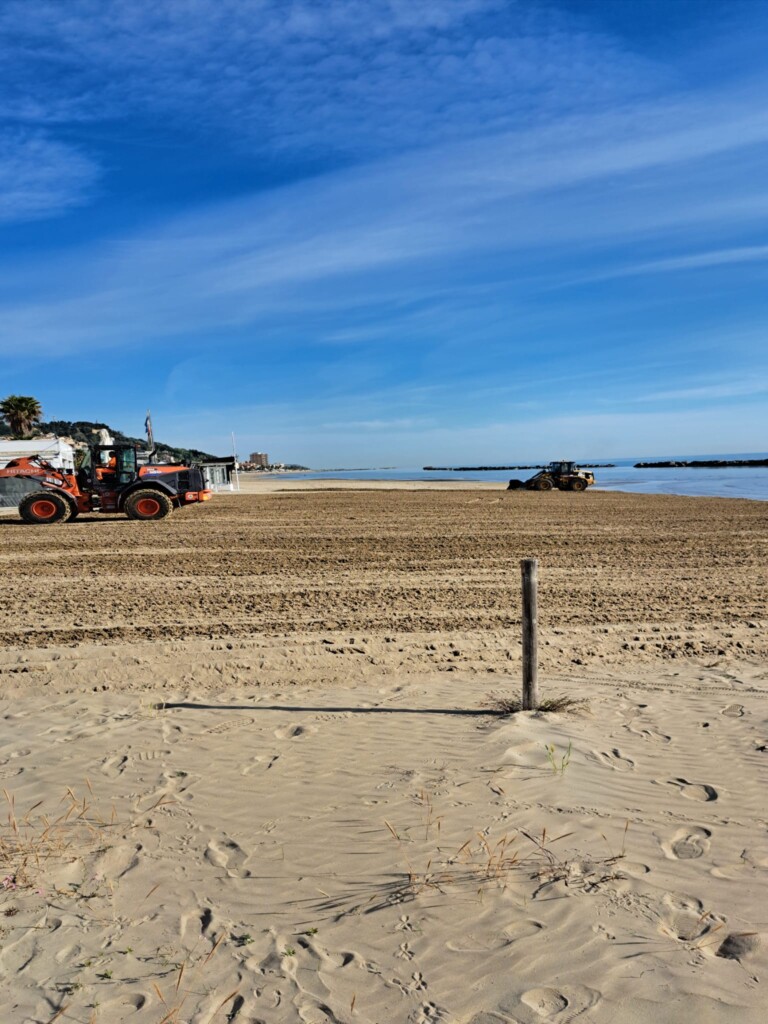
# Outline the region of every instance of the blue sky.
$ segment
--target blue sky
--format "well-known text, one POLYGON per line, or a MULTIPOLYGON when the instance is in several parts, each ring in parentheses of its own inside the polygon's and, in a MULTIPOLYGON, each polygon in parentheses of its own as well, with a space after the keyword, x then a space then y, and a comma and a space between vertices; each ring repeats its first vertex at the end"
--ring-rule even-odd
POLYGON ((129 433, 140 434, 147 406, 162 440, 225 452, 235 431, 241 454, 253 450, 315 466, 408 465, 764 450, 768 427, 768 4, 756 0, 573 0, 553 4, 523 0, 5 0, 0 9, 0 394, 33 394, 49 418, 104 420, 129 433))

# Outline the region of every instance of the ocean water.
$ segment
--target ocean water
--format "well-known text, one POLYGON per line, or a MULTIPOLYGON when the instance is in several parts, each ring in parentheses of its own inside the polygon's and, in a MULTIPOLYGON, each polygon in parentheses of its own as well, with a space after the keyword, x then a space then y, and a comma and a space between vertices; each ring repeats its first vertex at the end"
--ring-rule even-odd
MULTIPOLYGON (((614 462, 614 468, 594 469, 596 489, 644 493, 673 494, 693 496, 744 498, 768 501, 768 468, 727 468, 721 469, 691 468, 635 469, 633 463, 641 461, 688 461, 696 459, 767 459, 768 453, 736 453, 724 455, 674 455, 646 456, 621 459, 596 458, 587 461, 598 463, 614 462)), ((400 480, 407 481, 432 480, 506 482, 511 478, 526 479, 536 471, 508 471, 464 472, 426 471, 420 468, 385 468, 318 471, 290 474, 291 479, 400 480)))

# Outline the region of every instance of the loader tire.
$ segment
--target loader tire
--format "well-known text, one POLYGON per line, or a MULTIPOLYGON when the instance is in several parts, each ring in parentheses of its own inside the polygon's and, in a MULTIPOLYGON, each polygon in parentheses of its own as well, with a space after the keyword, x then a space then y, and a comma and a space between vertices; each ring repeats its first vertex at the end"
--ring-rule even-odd
POLYGON ((32 492, 23 498, 19 505, 19 513, 24 522, 35 525, 46 525, 64 522, 71 516, 71 504, 63 495, 50 491, 32 492))
POLYGON ((533 489, 540 491, 545 491, 552 490, 553 486, 552 481, 546 478, 542 478, 534 482, 533 489))
POLYGON ((173 506, 170 498, 162 492, 151 489, 144 489, 136 491, 129 495, 124 504, 124 510, 129 519, 146 521, 162 519, 172 511, 173 506))
POLYGON ((571 481, 570 486, 570 490, 580 492, 586 490, 587 484, 585 480, 581 479, 576 479, 571 481))

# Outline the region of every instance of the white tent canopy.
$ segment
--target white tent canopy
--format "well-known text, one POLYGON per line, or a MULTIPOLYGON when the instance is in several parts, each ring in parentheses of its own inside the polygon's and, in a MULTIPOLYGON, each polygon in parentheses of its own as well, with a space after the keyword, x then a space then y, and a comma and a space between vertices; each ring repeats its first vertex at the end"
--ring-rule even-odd
POLYGON ((4 468, 11 460, 39 455, 56 468, 74 472, 74 463, 75 449, 71 444, 56 437, 49 437, 30 440, 0 440, 0 468, 4 468))

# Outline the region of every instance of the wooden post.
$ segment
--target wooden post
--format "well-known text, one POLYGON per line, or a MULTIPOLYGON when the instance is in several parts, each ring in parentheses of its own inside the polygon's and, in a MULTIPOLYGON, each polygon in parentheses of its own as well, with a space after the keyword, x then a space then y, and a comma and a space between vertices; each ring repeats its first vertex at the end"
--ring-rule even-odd
POLYGON ((535 710, 539 706, 537 650, 537 635, 538 613, 537 609, 538 559, 523 559, 521 563, 522 583, 522 659, 523 679, 522 706, 523 710, 535 710))

